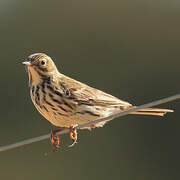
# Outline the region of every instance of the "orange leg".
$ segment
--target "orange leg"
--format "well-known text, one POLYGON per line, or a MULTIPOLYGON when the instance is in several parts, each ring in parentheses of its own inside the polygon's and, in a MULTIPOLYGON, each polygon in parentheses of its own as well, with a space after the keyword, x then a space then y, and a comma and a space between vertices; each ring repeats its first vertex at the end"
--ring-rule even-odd
POLYGON ((58 130, 55 130, 51 131, 50 140, 51 144, 56 148, 54 149, 58 149, 59 148, 60 138, 59 136, 56 136, 56 133, 60 131, 62 131, 62 129, 58 130))
POLYGON ((69 129, 69 133, 70 137, 73 141, 74 142, 70 145, 69 146, 69 147, 73 147, 77 142, 77 131, 74 127, 76 126, 70 126, 69 129))
POLYGON ((63 130, 61 129, 59 130, 52 130, 50 134, 50 140, 51 144, 56 148, 52 151, 48 152, 45 153, 45 156, 49 156, 51 153, 56 152, 59 147, 60 139, 60 137, 55 134, 58 132, 63 130))
MULTIPOLYGON (((60 141, 60 137, 56 135, 56 133, 61 131, 65 129, 57 129, 59 130, 55 130, 51 131, 50 140, 51 144, 55 147, 55 150, 59 148, 60 141)), ((73 143, 68 147, 70 147, 74 146, 77 142, 77 130, 73 128, 76 126, 71 126, 67 129, 69 129, 69 133, 70 137, 73 141, 73 143)))

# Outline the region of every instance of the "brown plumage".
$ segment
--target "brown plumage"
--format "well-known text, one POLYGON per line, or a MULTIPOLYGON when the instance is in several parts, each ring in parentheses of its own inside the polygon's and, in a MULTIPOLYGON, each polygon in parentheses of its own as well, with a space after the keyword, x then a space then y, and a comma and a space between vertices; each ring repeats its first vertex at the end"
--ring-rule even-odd
MULTIPOLYGON (((112 114, 118 111, 125 110, 134 107, 134 106, 127 102, 119 99, 111 95, 82 83, 64 75, 59 72, 56 67, 54 63, 50 57, 43 53, 37 53, 29 56, 26 62, 23 62, 27 69, 29 78, 30 93, 32 101, 39 112, 49 121, 56 126, 64 127, 68 127, 73 126, 79 124, 86 123, 112 114)), ((155 115, 162 116, 168 112, 173 112, 173 110, 166 109, 152 108, 148 108, 146 109, 142 109, 136 112, 131 113, 136 114, 155 115)), ((101 122, 94 125, 93 127, 98 127, 103 126, 105 122, 101 122)))

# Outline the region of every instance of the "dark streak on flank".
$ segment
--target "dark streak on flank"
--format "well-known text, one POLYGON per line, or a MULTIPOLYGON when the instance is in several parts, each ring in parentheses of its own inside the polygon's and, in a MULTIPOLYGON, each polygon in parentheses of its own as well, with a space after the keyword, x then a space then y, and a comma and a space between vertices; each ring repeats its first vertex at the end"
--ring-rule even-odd
POLYGON ((50 108, 55 111, 59 111, 55 108, 54 107, 50 108))
POLYGON ((73 107, 64 100, 62 100, 64 104, 65 105, 69 107, 69 108, 73 110, 73 107))
POLYGON ((57 103, 57 104, 62 105, 62 102, 58 101, 58 100, 53 98, 52 100, 57 103))
POLYGON ((66 116, 68 115, 62 114, 63 113, 53 111, 53 113, 55 116, 56 119, 57 115, 57 114, 61 116, 66 116))
POLYGON ((57 112, 59 115, 64 116, 68 116, 68 115, 60 113, 61 112, 57 112))
POLYGON ((56 115, 58 114, 54 111, 52 111, 54 115, 56 115))
POLYGON ((53 112, 53 114, 57 115, 58 114, 62 116, 68 116, 68 115, 60 113, 58 110, 59 109, 53 108, 55 107, 50 108, 55 111, 51 111, 53 112))
POLYGON ((60 113, 61 112, 54 112, 53 110, 53 114, 56 115, 57 118, 57 114, 61 116, 68 116, 68 115, 60 113))
POLYGON ((62 107, 62 105, 58 105, 58 107, 62 110, 66 112, 72 112, 70 111, 69 111, 62 107))
POLYGON ((49 112, 47 108, 43 105, 43 108, 48 112, 49 112))
POLYGON ((61 105, 62 103, 62 102, 54 98, 54 97, 50 92, 49 95, 52 100, 53 101, 61 105))
POLYGON ((90 111, 81 111, 83 112, 78 112, 76 113, 82 114, 86 114, 86 113, 91 115, 94 116, 99 116, 97 117, 101 116, 90 111))
POLYGON ((50 103, 50 102, 45 99, 44 98, 45 104, 46 102, 49 106, 54 107, 54 105, 50 103))
POLYGON ((93 101, 84 101, 76 99, 75 100, 78 104, 79 105, 84 105, 93 106, 95 105, 91 102, 93 101))
POLYGON ((54 99, 54 97, 50 92, 49 94, 50 98, 54 99))
POLYGON ((63 102, 60 101, 54 98, 54 96, 50 93, 49 92, 49 96, 52 100, 54 102, 60 105, 57 106, 62 110, 66 112, 72 112, 62 107, 62 105, 66 105, 67 106, 71 109, 73 109, 68 103, 63 100, 62 99, 63 102))

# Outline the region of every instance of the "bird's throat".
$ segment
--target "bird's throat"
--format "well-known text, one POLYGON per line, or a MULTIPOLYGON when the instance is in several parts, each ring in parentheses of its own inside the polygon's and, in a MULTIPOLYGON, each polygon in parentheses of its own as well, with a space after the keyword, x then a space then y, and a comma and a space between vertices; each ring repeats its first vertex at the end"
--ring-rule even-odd
POLYGON ((42 80, 42 79, 39 74, 38 74, 36 70, 33 69, 35 68, 29 67, 28 68, 29 83, 30 86, 35 86, 43 81, 42 80))

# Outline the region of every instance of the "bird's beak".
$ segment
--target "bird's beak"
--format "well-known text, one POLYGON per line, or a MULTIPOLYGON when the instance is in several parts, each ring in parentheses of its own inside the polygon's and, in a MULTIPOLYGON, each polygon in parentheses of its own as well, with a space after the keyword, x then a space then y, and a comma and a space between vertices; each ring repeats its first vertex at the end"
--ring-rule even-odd
POLYGON ((30 61, 26 61, 21 63, 26 66, 31 66, 31 62, 30 61))

